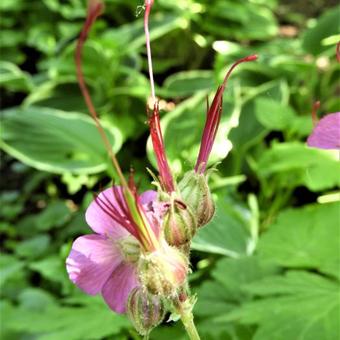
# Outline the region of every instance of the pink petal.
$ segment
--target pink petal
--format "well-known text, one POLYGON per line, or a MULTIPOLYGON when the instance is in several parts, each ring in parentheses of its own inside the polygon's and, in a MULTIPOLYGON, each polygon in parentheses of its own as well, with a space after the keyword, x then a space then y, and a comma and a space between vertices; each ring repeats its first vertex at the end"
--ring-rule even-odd
POLYGON ((148 190, 143 193, 139 196, 141 205, 143 205, 144 211, 157 238, 159 236, 162 224, 163 217, 166 212, 168 208, 165 204, 158 201, 157 198, 157 192, 152 190, 148 190))
POLYGON ((73 243, 71 251, 66 261, 66 268, 71 281, 77 285, 81 289, 90 295, 94 295, 100 292, 103 286, 116 267, 123 261, 119 251, 115 246, 113 242, 106 237, 101 235, 88 235, 77 238, 73 243))
POLYGON ((140 198, 140 202, 142 205, 146 205, 150 203, 151 202, 155 201, 157 198, 157 192, 153 190, 148 190, 144 192, 138 197, 140 198))
POLYGON ((307 140, 307 143, 309 146, 323 149, 340 149, 340 112, 332 113, 325 116, 320 120, 307 140))
POLYGON ((103 297, 108 305, 111 309, 118 313, 126 313, 126 306, 129 294, 136 286, 139 286, 136 270, 136 266, 131 263, 121 263, 120 267, 117 267, 103 287, 102 292, 103 297))
POLYGON ((127 231, 120 225, 105 211, 102 206, 100 206, 100 202, 103 202, 103 204, 113 205, 119 212, 120 210, 115 197, 114 196, 112 188, 108 188, 99 194, 97 198, 91 203, 86 212, 85 218, 87 222, 91 229, 99 234, 104 235, 108 235, 114 239, 118 239, 129 235, 128 231, 127 231))

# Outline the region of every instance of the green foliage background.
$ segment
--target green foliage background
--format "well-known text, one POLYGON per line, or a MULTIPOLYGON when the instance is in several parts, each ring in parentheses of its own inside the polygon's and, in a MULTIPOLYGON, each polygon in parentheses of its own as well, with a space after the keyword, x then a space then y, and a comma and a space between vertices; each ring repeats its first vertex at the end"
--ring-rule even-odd
MULTIPOLYGON (((335 58, 335 44, 339 39, 340 9, 336 1, 218 0, 156 0, 150 22, 157 92, 162 99, 162 123, 169 160, 178 177, 194 166, 205 116, 206 96, 211 96, 231 63, 241 57, 254 53, 259 55, 259 62, 242 65, 234 74, 225 93, 223 118, 211 159, 212 163, 220 162, 210 181, 217 203, 216 216, 209 225, 200 230, 193 243, 191 284, 199 299, 194 311, 202 339, 241 340, 333 340, 339 338, 340 280, 339 189, 339 153, 307 148, 304 141, 312 129, 310 113, 313 100, 320 99, 322 114, 339 110, 339 66, 335 58)), ((2 0, 0 4, 1 16, 1 50, 0 79, 2 106, 1 119, 2 177, 1 190, 1 339, 73 340, 94 339, 139 339, 126 318, 112 313, 98 297, 89 297, 78 290, 67 278, 64 262, 74 238, 90 231, 84 220, 84 212, 94 193, 109 183, 114 176, 107 155, 85 106, 76 82, 73 58, 75 41, 86 15, 86 2, 81 0, 2 0)), ((86 80, 115 151, 125 171, 132 165, 143 191, 150 181, 146 169, 154 167, 154 158, 148 140, 145 103, 149 94, 143 33, 141 0, 105 0, 106 12, 96 24, 84 49, 84 64, 86 80)), ((151 339, 186 339, 181 324, 165 323, 152 333, 151 339)))

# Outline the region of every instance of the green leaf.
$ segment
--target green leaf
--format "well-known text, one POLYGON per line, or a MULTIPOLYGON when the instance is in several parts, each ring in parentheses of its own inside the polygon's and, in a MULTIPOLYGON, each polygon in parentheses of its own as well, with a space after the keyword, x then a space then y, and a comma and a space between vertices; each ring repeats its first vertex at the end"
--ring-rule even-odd
MULTIPOLYGON (((79 113, 61 111, 52 109, 37 107, 29 107, 24 109, 16 108, 3 111, 1 146, 4 150, 14 157, 25 163, 38 169, 55 173, 71 172, 79 174, 82 173, 95 173, 105 170, 107 167, 108 154, 97 130, 94 124, 90 118, 79 113)), ((122 136, 119 130, 111 126, 105 129, 115 153, 120 149, 122 142, 122 136)))
MULTIPOLYGON (((116 29, 108 31, 103 35, 103 40, 109 43, 115 42, 117 51, 122 54, 135 51, 145 45, 145 39, 143 21, 141 20, 134 21, 135 22, 123 25, 116 29)), ((187 23, 186 19, 177 16, 172 14, 165 14, 160 13, 154 16, 152 21, 150 21, 150 37, 151 41, 161 37, 176 29, 186 27, 187 23)))
POLYGON ((340 335, 339 328, 339 316, 340 308, 339 283, 315 274, 304 272, 296 272, 292 271, 283 276, 279 276, 269 277, 257 282, 247 285, 247 290, 251 293, 263 298, 245 304, 225 317, 220 317, 219 321, 223 323, 234 320, 239 320, 243 323, 248 324, 259 324, 253 340, 265 340, 269 339, 276 340, 296 339, 305 340, 329 340, 338 339, 340 335))
POLYGON ((276 35, 277 31, 277 24, 274 16, 271 10, 261 4, 243 1, 237 2, 227 0, 225 1, 218 1, 212 6, 208 6, 208 13, 201 22, 202 27, 217 37, 228 38, 233 37, 239 40, 246 40, 250 39, 263 40, 267 39, 276 35))
POLYGON ((324 273, 340 277, 339 269, 340 265, 339 240, 340 239, 339 220, 340 203, 331 203, 333 204, 312 205, 297 209, 292 209, 282 212, 277 219, 277 220, 262 237, 259 243, 258 250, 261 257, 278 265, 291 268, 307 268, 317 270, 324 273))
POLYGON ((309 52, 315 55, 319 54, 328 48, 327 46, 322 46, 322 40, 328 37, 339 33, 339 22, 340 6, 337 6, 324 12, 318 20, 315 26, 307 30, 304 35, 303 40, 303 46, 307 52, 309 52))
POLYGON ((340 185, 340 176, 338 176, 340 168, 340 164, 337 159, 337 153, 335 152, 310 148, 300 143, 282 143, 278 144, 274 144, 271 149, 267 150, 261 154, 256 164, 256 170, 259 176, 269 180, 275 175, 281 186, 286 187, 293 187, 299 185, 304 185, 312 191, 318 191, 335 187, 340 185))
POLYGON ((284 131, 289 127, 290 123, 296 116, 295 112, 288 106, 282 104, 271 99, 263 98, 259 98, 255 104, 255 113, 257 118, 262 125, 270 129, 275 130, 284 131))
POLYGON ((19 256, 31 258, 35 258, 39 256, 45 252, 50 244, 50 239, 49 235, 42 234, 44 235, 39 235, 26 240, 18 244, 15 249, 16 252, 19 256))
POLYGON ((43 310, 47 308, 47 306, 55 306, 57 305, 55 297, 51 294, 44 290, 39 288, 28 287, 21 292, 18 298, 19 301, 21 306, 24 307, 29 310, 34 311, 45 311, 43 310))
POLYGON ((228 200, 224 195, 220 194, 215 201, 216 207, 216 211, 215 215, 210 223, 202 228, 199 229, 193 240, 192 249, 228 256, 236 258, 246 254, 251 251, 252 245, 252 240, 250 234, 250 212, 246 207, 237 206, 236 202, 228 200))
POLYGON ((162 94, 171 97, 183 97, 195 94, 199 91, 205 90, 209 90, 213 88, 215 84, 213 75, 212 71, 196 70, 194 71, 185 71, 176 73, 169 76, 165 81, 162 88, 162 94))
POLYGON ((206 318, 202 327, 207 334, 210 331, 206 328, 209 324, 214 325, 215 333, 219 334, 225 332, 235 331, 240 325, 234 323, 218 322, 219 316, 224 315, 231 312, 238 307, 240 303, 250 300, 253 295, 243 289, 244 285, 258 280, 268 275, 272 275, 277 272, 277 267, 261 263, 257 257, 252 256, 235 259, 223 259, 217 262, 216 266, 213 270, 211 276, 215 281, 205 281, 202 286, 198 289, 197 296, 198 300, 194 310, 195 315, 206 318))
POLYGON ((71 212, 69 208, 64 201, 56 201, 54 202, 50 202, 44 210, 40 214, 36 216, 35 221, 35 225, 38 229, 43 231, 48 230, 54 227, 60 227, 70 220, 71 216, 71 212))
POLYGON ((125 327, 129 325, 127 319, 114 313, 102 302, 93 297, 94 302, 90 305, 77 307, 65 307, 48 305, 41 311, 35 311, 22 306, 18 308, 12 309, 12 313, 6 315, 5 325, 8 330, 25 332, 34 335, 41 340, 55 340, 66 339, 73 340, 96 339, 101 339, 111 335, 117 334, 125 327))
POLYGON ((0 286, 3 286, 5 282, 13 276, 14 276, 24 267, 24 263, 16 259, 14 256, 5 254, 1 254, 0 259, 0 270, 1 268, 0 275, 0 286))
POLYGON ((1 61, 0 64, 0 87, 3 87, 11 91, 21 91, 28 92, 32 90, 33 84, 30 76, 28 73, 24 72, 18 67, 14 64, 9 62, 1 61))
POLYGON ((29 262, 29 268, 33 271, 37 272, 44 278, 52 282, 59 283, 62 285, 64 291, 68 291, 71 283, 66 273, 66 269, 64 261, 57 255, 54 254, 48 257, 47 257, 42 260, 34 262, 29 262))
POLYGON ((242 104, 241 111, 236 127, 231 130, 229 137, 233 145, 233 152, 238 157, 242 156, 247 149, 262 141, 263 139, 269 132, 267 128, 260 124, 256 116, 258 108, 257 102, 269 97, 272 100, 285 106, 286 104, 289 93, 287 82, 283 80, 277 80, 268 82, 256 87, 254 87, 247 91, 247 96, 242 104))

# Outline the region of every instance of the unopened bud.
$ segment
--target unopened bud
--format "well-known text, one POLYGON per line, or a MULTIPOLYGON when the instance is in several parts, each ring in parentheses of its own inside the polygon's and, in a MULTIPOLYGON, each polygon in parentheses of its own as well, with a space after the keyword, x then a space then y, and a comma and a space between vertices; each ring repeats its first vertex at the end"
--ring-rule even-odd
POLYGON ((141 334, 143 336, 149 334, 151 330, 160 324, 164 318, 165 314, 165 308, 164 303, 161 297, 151 294, 142 287, 135 287, 131 292, 128 299, 127 314, 129 318, 140 335, 141 334))
POLYGON ((197 228, 197 224, 196 219, 190 207, 180 200, 175 199, 171 201, 168 211, 164 217, 163 225, 165 238, 169 244, 177 247, 190 242, 195 233, 197 228))
POLYGON ((162 248, 149 254, 140 257, 139 268, 140 278, 142 283, 150 293, 159 295, 165 297, 169 297, 175 295, 177 291, 185 282, 188 270, 188 260, 179 250, 166 244, 164 244, 162 248))
POLYGON ((191 209, 195 216, 197 220, 197 226, 199 227, 203 226, 209 222, 212 218, 215 211, 215 207, 207 181, 207 176, 204 174, 198 173, 194 171, 190 171, 185 174, 183 178, 178 185, 182 198, 191 209))

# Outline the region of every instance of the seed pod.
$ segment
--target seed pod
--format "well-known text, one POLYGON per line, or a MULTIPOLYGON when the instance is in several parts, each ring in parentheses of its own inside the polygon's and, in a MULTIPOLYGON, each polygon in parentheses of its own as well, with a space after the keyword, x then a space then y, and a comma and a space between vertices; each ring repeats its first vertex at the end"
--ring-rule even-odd
POLYGON ((185 174, 183 178, 178 185, 179 190, 183 199, 186 203, 191 209, 195 216, 197 220, 197 226, 200 227, 205 225, 211 220, 213 216, 215 211, 215 207, 207 181, 207 176, 204 174, 198 173, 194 171, 190 171, 185 174))
POLYGON ((164 303, 161 297, 151 294, 147 291, 141 287, 135 287, 131 292, 128 299, 127 314, 129 318, 140 335, 141 334, 143 336, 149 334, 151 330, 160 324, 164 318, 165 314, 165 308, 164 303))
POLYGON ((171 202, 168 210, 164 217, 163 227, 164 231, 165 238, 168 244, 178 247, 186 243, 190 242, 195 233, 197 228, 197 224, 196 219, 190 207, 183 202, 175 199, 171 201, 171 202))
POLYGON ((184 284, 188 271, 188 260, 179 250, 166 244, 164 244, 161 249, 146 255, 140 257, 138 269, 140 275, 140 279, 144 287, 152 294, 159 295, 166 298, 169 297, 174 296, 179 288, 184 284))

